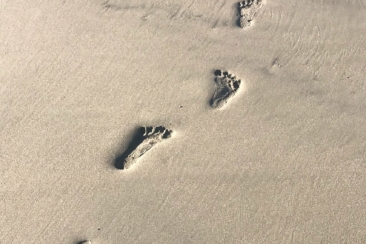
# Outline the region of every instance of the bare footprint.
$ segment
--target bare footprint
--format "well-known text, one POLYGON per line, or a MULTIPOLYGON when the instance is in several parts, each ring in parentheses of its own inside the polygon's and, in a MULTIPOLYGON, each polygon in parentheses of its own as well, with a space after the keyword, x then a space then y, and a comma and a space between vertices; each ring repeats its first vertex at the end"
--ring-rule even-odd
POLYGON ((244 28, 250 26, 253 19, 256 13, 262 6, 262 0, 246 0, 238 3, 238 7, 239 15, 240 15, 238 23, 239 27, 244 28))
POLYGON ((117 169, 129 169, 132 165, 136 163, 141 156, 142 156, 158 143, 166 139, 171 137, 172 131, 167 129, 163 126, 159 126, 157 127, 142 127, 138 129, 129 146, 125 152, 116 158, 114 164, 117 169))
POLYGON ((91 241, 89 240, 83 240, 85 241, 81 241, 76 244, 91 244, 91 241))
POLYGON ((231 74, 227 72, 223 72, 220 70, 216 70, 214 73, 215 77, 216 89, 214 94, 212 98, 211 97, 210 105, 214 108, 220 108, 226 104, 230 98, 234 96, 239 88, 241 83, 241 81, 231 74))

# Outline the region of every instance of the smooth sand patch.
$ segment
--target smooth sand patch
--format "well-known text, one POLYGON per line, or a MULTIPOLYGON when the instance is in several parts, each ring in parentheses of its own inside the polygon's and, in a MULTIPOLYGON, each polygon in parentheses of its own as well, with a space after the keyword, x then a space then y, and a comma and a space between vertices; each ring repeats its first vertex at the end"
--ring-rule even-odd
POLYGON ((238 1, 173 1, 151 0, 141 2, 121 0, 31 1, 0 1, 0 127, 0 166, 2 175, 0 209, 0 243, 75 243, 89 239, 93 244, 118 243, 366 243, 366 213, 365 182, 366 168, 366 86, 365 1, 297 1, 269 0, 257 11, 251 27, 239 28, 238 1), (129 145, 132 131, 140 125, 163 126, 175 132, 174 137, 161 143, 141 158, 130 175, 116 169, 111 162, 129 145), (209 102, 215 92, 213 69, 227 70, 241 80, 245 88, 229 100, 223 109, 212 109, 209 102))

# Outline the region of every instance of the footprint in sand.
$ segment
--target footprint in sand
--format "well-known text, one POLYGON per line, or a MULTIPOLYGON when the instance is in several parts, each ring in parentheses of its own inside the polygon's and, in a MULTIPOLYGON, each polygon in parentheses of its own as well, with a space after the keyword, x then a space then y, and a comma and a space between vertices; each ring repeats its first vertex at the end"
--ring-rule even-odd
POLYGON ((125 152, 116 158, 114 164, 117 169, 128 169, 137 162, 140 157, 142 156, 158 143, 166 139, 171 137, 172 131, 167 129, 163 126, 156 127, 142 127, 138 129, 130 144, 125 152))
POLYGON ((250 26, 253 19, 256 13, 262 6, 262 0, 246 0, 238 3, 238 9, 240 17, 239 16, 238 26, 242 28, 244 28, 250 26))
POLYGON ((83 240, 85 241, 81 241, 76 244, 91 244, 91 241, 89 240, 83 240))
POLYGON ((214 71, 216 87, 215 92, 212 98, 211 97, 210 105, 214 108, 220 108, 226 104, 230 98, 234 96, 239 88, 241 83, 241 81, 231 74, 227 72, 223 72, 219 70, 214 71))

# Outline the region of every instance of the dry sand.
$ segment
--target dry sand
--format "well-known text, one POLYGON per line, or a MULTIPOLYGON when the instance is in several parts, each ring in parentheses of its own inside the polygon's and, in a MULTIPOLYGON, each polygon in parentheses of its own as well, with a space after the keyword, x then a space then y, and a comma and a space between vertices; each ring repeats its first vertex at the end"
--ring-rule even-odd
POLYGON ((73 0, 0 0, 0 102, 1 128, 0 243, 74 243, 90 239, 92 244, 149 243, 366 243, 366 0, 323 0, 319 1, 267 0, 257 13, 250 27, 238 28, 237 1, 193 1, 73 0), (157 144, 128 171, 115 169, 113 162, 128 146, 137 127, 162 125, 174 131, 171 138, 157 144), (242 86, 223 108, 212 108, 209 102, 215 91, 214 69, 227 70, 241 80, 242 86))

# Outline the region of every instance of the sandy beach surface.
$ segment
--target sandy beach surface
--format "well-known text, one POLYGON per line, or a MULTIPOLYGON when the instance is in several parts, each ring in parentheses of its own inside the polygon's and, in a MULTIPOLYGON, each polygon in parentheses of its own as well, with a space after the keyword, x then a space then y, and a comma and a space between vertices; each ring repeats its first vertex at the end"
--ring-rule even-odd
POLYGON ((306 0, 265 0, 248 27, 240 28, 238 2, 230 0, 172 0, 108 0, 0 0, 0 167, 1 173, 0 196, 0 243, 51 244, 65 243, 76 244, 89 240, 91 244, 145 243, 366 243, 366 0, 306 0), (143 128, 140 145, 128 159, 132 167, 116 167, 116 162, 134 141, 139 128, 143 128), (224 101, 216 107, 209 102, 219 94, 224 101))

